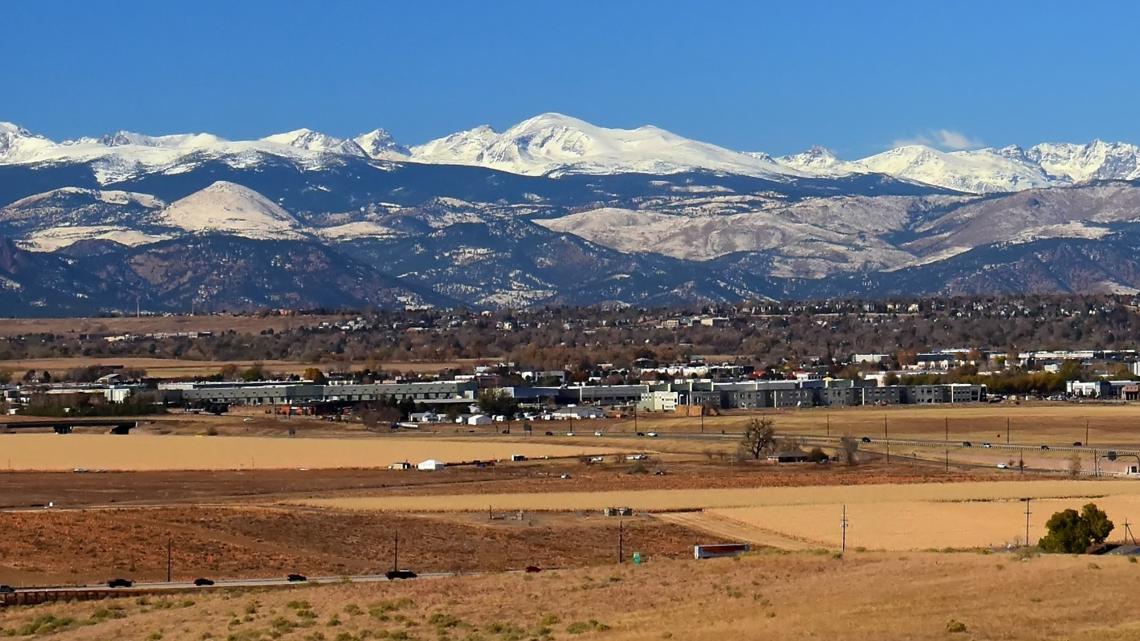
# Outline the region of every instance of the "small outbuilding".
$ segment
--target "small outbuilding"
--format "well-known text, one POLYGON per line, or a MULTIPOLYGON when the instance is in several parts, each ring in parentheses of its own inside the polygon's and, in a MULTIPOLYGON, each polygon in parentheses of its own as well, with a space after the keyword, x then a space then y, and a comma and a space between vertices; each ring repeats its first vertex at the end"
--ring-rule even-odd
POLYGON ((434 459, 429 459, 419 463, 416 467, 419 470, 435 471, 443 469, 446 465, 445 463, 434 459))
POLYGON ((768 455, 767 460, 778 464, 791 463, 805 463, 810 461, 809 454, 801 451, 787 451, 783 452, 778 452, 768 455))

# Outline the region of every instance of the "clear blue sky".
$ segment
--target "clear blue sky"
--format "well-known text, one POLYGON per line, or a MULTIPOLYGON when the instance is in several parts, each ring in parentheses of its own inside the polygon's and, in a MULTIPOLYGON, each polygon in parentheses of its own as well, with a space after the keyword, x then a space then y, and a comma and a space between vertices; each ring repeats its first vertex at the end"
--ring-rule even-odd
POLYGON ((410 145, 487 122, 499 130, 536 113, 558 110, 602 125, 628 127, 647 123, 736 149, 787 153, 821 143, 848 157, 876 152, 904 139, 997 145, 1100 139, 1140 142, 1140 88, 1136 34, 1140 2, 1087 3, 998 0, 943 2, 827 2, 539 1, 183 1, 11 1, 2 10, 0 117, 57 139, 126 129, 150 134, 208 130, 230 138, 248 138, 305 126, 344 137, 382 126, 410 145))

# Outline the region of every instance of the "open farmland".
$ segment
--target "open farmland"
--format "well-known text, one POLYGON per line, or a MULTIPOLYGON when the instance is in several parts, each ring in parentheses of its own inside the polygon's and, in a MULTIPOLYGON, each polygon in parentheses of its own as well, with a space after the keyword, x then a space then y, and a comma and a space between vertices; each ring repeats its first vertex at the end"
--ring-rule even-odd
MULTIPOLYGON (((525 514, 523 519, 505 518, 489 520, 486 513, 462 518, 269 508, 238 505, 115 509, 0 512, 0 584, 37 585, 96 583, 111 575, 128 576, 137 581, 165 581, 167 541, 172 543, 172 575, 186 581, 205 575, 217 579, 280 576, 297 571, 316 576, 374 574, 390 568, 394 552, 394 536, 399 533, 401 563, 422 573, 518 570, 532 564, 551 569, 611 563, 618 536, 618 520, 600 516, 525 514), (44 545, 49 540, 67 541, 67 545, 44 545)), ((623 538, 632 548, 655 557, 690 557, 694 543, 720 539, 648 517, 623 518, 623 538)))
MULTIPOLYGON (((62 377, 70 370, 89 367, 120 367, 145 370, 145 377, 160 379, 183 379, 217 375, 225 365, 232 364, 243 370, 259 363, 266 371, 278 374, 301 374, 311 367, 329 369, 329 363, 279 360, 252 360, 248 359, 226 360, 200 360, 127 356, 123 357, 64 357, 0 360, 0 369, 20 374, 30 370, 51 372, 55 377, 62 377)), ((389 372, 434 373, 453 368, 469 367, 481 361, 473 359, 464 361, 389 361, 368 364, 389 372)))
POLYGON ((250 593, 203 590, 184 595, 0 609, 0 628, 11 633, 49 629, 59 641, 103 641, 107 639, 355 639, 378 638, 425 639, 597 639, 611 641, 762 639, 838 639, 852 641, 976 639, 1093 641, 1136 639, 1137 626, 1131 608, 1107 606, 1131 602, 1140 569, 1123 558, 1086 559, 1067 556, 1037 557, 1021 563, 1003 555, 853 553, 841 560, 818 554, 750 555, 737 562, 722 560, 701 562, 651 558, 645 566, 606 566, 529 574, 469 576, 396 583, 313 586, 250 593), (1095 584, 1096 590, 1074 589, 1095 584))
MULTIPOLYGON (((991 500, 934 501, 891 501, 847 504, 848 531, 846 545, 885 550, 900 550, 1018 546, 1025 543, 1026 503, 1019 499, 1002 498, 991 500)), ((844 503, 837 502, 806 505, 713 509, 710 516, 730 519, 745 527, 752 526, 763 532, 775 532, 787 538, 818 547, 839 548, 841 536, 840 519, 844 503)), ((1124 522, 1136 523, 1140 518, 1140 495, 1115 495, 1063 498, 1043 498, 1030 501, 1029 541, 1034 545, 1046 532, 1045 523, 1053 513, 1069 508, 1080 509, 1085 503, 1094 502, 1118 525, 1112 538, 1125 539, 1124 522)), ((700 522, 689 522, 684 525, 700 527, 700 522)))
POLYGON ((0 434, 0 464, 9 470, 70 470, 78 468, 108 470, 210 470, 306 468, 378 468, 400 461, 416 462, 430 458, 448 462, 505 459, 516 453, 531 457, 571 457, 589 454, 603 454, 612 450, 603 447, 522 442, 434 437, 315 438, 219 437, 132 434, 127 436, 76 434, 62 436, 51 434, 0 434))
MULTIPOLYGON (((762 417, 772 418, 778 433, 840 436, 846 434, 882 438, 885 422, 890 439, 943 439, 948 429, 951 440, 982 442, 1005 442, 1007 424, 1011 442, 1031 444, 1070 444, 1076 441, 1085 441, 1086 420, 1089 431, 1088 442, 1093 444, 1140 445, 1140 404, 1072 403, 1035 403, 1018 404, 1009 403, 954 405, 825 408, 783 410, 731 411, 721 416, 709 416, 704 419, 704 433, 740 433, 751 418, 762 417)), ((611 431, 700 432, 701 418, 655 414, 638 416, 636 427, 632 418, 607 421, 606 428, 611 431)))
POLYGON ((15 336, 41 333, 63 335, 91 334, 102 335, 190 332, 218 332, 231 331, 254 334, 267 330, 280 331, 303 326, 315 326, 323 322, 338 322, 350 317, 342 315, 316 315, 310 314, 262 315, 200 314, 194 315, 98 317, 78 318, 20 318, 6 319, 0 326, 0 336, 15 336))
POLYGON ((667 511, 720 508, 771 506, 808 506, 824 504, 871 504, 913 501, 942 502, 1009 500, 1025 497, 1040 498, 1098 497, 1107 495, 1140 496, 1140 483, 1133 481, 1018 480, 1010 481, 906 484, 874 484, 835 486, 660 490, 416 496, 366 496, 306 499, 299 503, 311 506, 356 510, 444 512, 481 510, 492 504, 497 509, 550 510, 595 510, 610 506, 628 506, 640 511, 667 511))

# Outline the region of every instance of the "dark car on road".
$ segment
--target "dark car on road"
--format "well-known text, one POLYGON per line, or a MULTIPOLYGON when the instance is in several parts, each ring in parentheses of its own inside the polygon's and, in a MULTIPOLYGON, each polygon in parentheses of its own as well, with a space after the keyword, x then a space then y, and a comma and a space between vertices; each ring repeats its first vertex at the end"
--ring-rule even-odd
POLYGON ((1082 442, 1078 441, 1077 441, 1072 444, 1073 447, 1082 447, 1082 442))
POLYGON ((306 576, 299 574, 288 574, 286 579, 290 582, 305 582, 308 580, 306 576))
POLYGON ((525 568, 525 572, 528 573, 537 573, 542 571, 540 567, 534 565, 530 565, 525 568))
POLYGON ((862 443, 871 443, 872 441, 871 437, 863 436, 861 440, 862 443))
POLYGON ((15 589, 8 585, 0 585, 0 594, 10 593, 14 593, 15 589))
POLYGON ((1050 450, 1050 446, 1044 444, 1040 446, 1041 451, 1042 450, 1050 450))
POLYGON ((110 588, 129 588, 133 586, 133 581, 123 578, 115 578, 107 581, 107 586, 110 588))
POLYGON ((198 578, 193 581, 193 584, 197 587, 205 587, 212 586, 216 583, 212 580, 207 578, 198 578))
POLYGON ((399 569, 397 570, 391 570, 386 572, 386 577, 390 580, 415 579, 418 575, 413 571, 405 569, 399 569))
POLYGON ((962 443, 962 447, 972 447, 972 443, 969 441, 963 441, 962 443))

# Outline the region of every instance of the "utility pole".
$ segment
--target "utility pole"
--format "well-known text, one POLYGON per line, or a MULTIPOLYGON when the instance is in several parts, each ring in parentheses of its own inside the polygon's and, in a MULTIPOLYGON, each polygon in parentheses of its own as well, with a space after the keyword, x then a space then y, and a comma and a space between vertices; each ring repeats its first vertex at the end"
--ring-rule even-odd
POLYGON ((624 539, 623 520, 619 519, 619 535, 618 558, 618 562, 620 565, 623 561, 624 555, 624 539))
POLYGON ((949 466, 948 447, 945 451, 945 468, 946 472, 949 472, 949 466))
POLYGON ((889 441, 887 419, 885 414, 883 418, 884 434, 884 440, 886 448, 886 461, 888 465, 890 462, 890 446, 889 441))
POLYGON ((1089 446, 1089 420, 1087 416, 1085 419, 1085 435, 1084 446, 1087 447, 1089 446))
POLYGON ((700 432, 703 434, 705 430, 705 422, 704 418, 705 414, 705 410, 706 408, 703 402, 700 406, 700 432))
POLYGON ((393 571, 398 570, 398 562, 399 540, 398 529, 395 532, 394 546, 393 563, 393 571))
POLYGON ((1030 503, 1031 499, 1027 497, 1025 500, 1026 506, 1025 517, 1026 515, 1025 536, 1025 544, 1027 548, 1030 544, 1029 532, 1030 528, 1030 517, 1031 513, 1030 508, 1030 503))
POLYGON ((635 432, 639 431, 638 426, 637 403, 635 402, 633 405, 633 413, 635 432))
POLYGON ((826 434, 829 439, 830 436, 830 414, 826 414, 826 434))
POLYGON ((1007 417, 1006 442, 1007 445, 1011 444, 1010 443, 1010 419, 1011 418, 1007 417))
POLYGON ((841 528, 841 556, 845 554, 846 544, 846 533, 848 526, 848 520, 846 516, 846 506, 845 503, 842 507, 841 528))
POLYGON ((172 582, 172 537, 168 537, 167 554, 167 576, 166 580, 168 584, 172 582))
POLYGON ((948 416, 944 418, 945 426, 945 435, 944 439, 948 444, 949 440, 949 418, 948 416))

